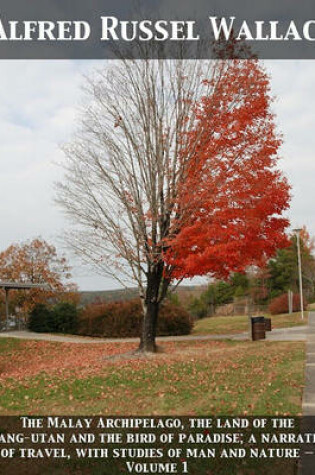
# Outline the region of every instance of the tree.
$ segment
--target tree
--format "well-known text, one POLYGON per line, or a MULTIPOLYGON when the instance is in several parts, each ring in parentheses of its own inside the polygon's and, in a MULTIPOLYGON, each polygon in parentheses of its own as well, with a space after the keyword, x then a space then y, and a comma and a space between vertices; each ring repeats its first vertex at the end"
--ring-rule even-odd
POLYGON ((252 268, 249 274, 249 290, 248 294, 252 303, 256 305, 265 305, 269 301, 271 296, 270 293, 271 284, 270 279, 270 273, 267 262, 266 265, 261 267, 256 267, 252 268))
POLYGON ((65 282, 71 278, 69 265, 64 257, 59 257, 55 247, 40 239, 35 239, 31 241, 19 244, 13 244, 0 253, 0 280, 5 281, 34 283, 37 284, 46 284, 47 288, 13 292, 10 301, 13 306, 18 306, 23 313, 27 313, 33 308, 35 304, 46 303, 47 300, 51 299, 77 301, 76 285, 65 282))
MULTIPOLYGON (((275 257, 268 262, 268 266, 271 294, 273 298, 290 290, 296 293, 299 293, 299 282, 297 256, 297 243, 295 233, 290 236, 290 246, 284 249, 279 249, 275 257)), ((304 226, 300 234, 301 250, 302 272, 303 287, 309 300, 314 299, 315 287, 315 259, 313 254, 314 248, 314 241, 310 236, 304 226)))
POLYGON ((155 336, 159 309, 171 284, 186 277, 209 273, 220 278, 240 270, 250 263, 264 260, 285 242, 284 230, 288 223, 281 216, 289 201, 288 184, 277 169, 277 151, 281 142, 276 133, 271 112, 268 77, 257 61, 148 61, 120 60, 104 71, 98 72, 87 80, 88 104, 81 117, 77 135, 65 148, 67 160, 65 180, 59 186, 58 202, 74 222, 74 231, 68 235, 68 243, 86 262, 93 263, 99 272, 112 275, 121 282, 136 281, 142 301, 144 317, 140 345, 141 351, 156 351, 155 336))
POLYGON ((193 316, 197 318, 203 318, 214 314, 216 307, 227 304, 232 303, 235 297, 242 297, 248 293, 249 289, 249 280, 246 274, 238 273, 233 273, 227 281, 216 281, 209 284, 207 289, 203 292, 201 294, 199 298, 194 298, 189 307, 189 309, 193 316))

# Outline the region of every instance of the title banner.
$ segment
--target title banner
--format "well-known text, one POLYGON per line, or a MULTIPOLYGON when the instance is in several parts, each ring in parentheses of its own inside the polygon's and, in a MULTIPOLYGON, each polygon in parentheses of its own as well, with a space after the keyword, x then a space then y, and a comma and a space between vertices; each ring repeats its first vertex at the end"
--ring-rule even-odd
POLYGON ((29 473, 98 473, 116 475, 131 473, 171 473, 176 474, 227 473, 231 475, 241 473, 269 474, 284 473, 295 473, 298 465, 305 469, 314 466, 315 450, 315 417, 296 418, 279 416, 235 417, 231 416, 203 417, 166 417, 70 416, 17 416, 15 417, 0 417, 0 473, 17 473, 22 469, 24 474, 28 468, 29 473))
POLYGON ((0 0, 0 59, 106 59, 117 58, 205 59, 227 57, 251 58, 253 55, 263 59, 315 59, 315 5, 310 1, 295 2, 291 1, 278 2, 216 1, 197 0, 193 2, 176 0, 164 1, 149 0, 134 3, 123 0, 86 1, 62 0, 34 0, 27 2, 20 0, 0 0))

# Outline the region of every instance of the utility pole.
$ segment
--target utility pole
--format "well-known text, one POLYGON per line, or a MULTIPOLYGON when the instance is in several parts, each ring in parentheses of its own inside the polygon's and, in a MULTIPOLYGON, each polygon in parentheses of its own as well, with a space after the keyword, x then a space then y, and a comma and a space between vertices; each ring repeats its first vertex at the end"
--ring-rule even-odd
POLYGON ((294 229, 293 231, 295 232, 297 240, 297 249, 298 267, 299 283, 300 303, 301 315, 301 319, 304 319, 303 299, 303 294, 302 277, 302 273, 301 256, 300 239, 300 235, 301 229, 294 229))
POLYGON ((288 292, 288 304, 289 314, 292 314, 293 312, 293 293, 291 289, 289 289, 288 292))
POLYGON ((5 291, 5 299, 6 317, 6 331, 10 330, 9 329, 9 289, 6 288, 5 291))

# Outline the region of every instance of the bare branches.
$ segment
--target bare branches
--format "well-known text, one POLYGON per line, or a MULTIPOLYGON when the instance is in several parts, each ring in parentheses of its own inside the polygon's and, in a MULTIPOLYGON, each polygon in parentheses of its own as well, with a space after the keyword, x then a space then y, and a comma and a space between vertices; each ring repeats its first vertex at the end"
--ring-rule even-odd
POLYGON ((180 153, 185 146, 186 136, 194 121, 193 110, 203 88, 202 79, 215 71, 211 63, 194 61, 122 60, 112 62, 112 67, 96 73, 87 79, 85 88, 90 104, 82 115, 80 127, 74 140, 64 148, 67 159, 65 181, 58 185, 58 202, 76 225, 68 243, 84 260, 93 264, 99 272, 109 274, 118 280, 133 279, 143 292, 147 273, 158 263, 162 263, 163 241, 169 232, 179 185, 183 177, 188 156, 184 157, 180 153))

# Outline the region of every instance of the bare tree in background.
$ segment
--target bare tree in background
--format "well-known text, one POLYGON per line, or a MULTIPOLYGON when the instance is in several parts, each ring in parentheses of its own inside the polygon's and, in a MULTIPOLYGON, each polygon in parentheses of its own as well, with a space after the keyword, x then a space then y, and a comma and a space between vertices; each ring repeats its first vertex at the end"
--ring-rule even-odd
POLYGON ((65 147, 67 159, 65 182, 58 185, 58 201, 77 225, 68 240, 69 244, 86 262, 93 263, 97 270, 114 278, 122 283, 136 281, 143 306, 144 318, 140 346, 142 351, 156 351, 155 336, 159 306, 165 297, 171 282, 172 269, 163 261, 163 239, 169 235, 179 185, 185 172, 185 161, 179 152, 185 145, 185 132, 191 128, 193 119, 192 108, 205 87, 202 82, 206 69, 211 67, 209 63, 194 61, 123 60, 113 62, 111 66, 87 79, 86 90, 90 100, 88 109, 82 115, 80 128, 73 141, 65 147))

